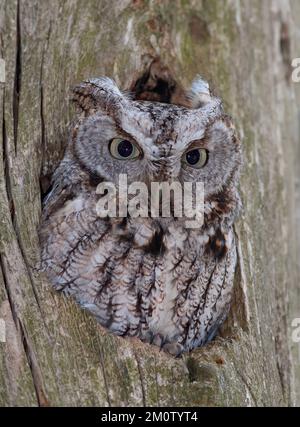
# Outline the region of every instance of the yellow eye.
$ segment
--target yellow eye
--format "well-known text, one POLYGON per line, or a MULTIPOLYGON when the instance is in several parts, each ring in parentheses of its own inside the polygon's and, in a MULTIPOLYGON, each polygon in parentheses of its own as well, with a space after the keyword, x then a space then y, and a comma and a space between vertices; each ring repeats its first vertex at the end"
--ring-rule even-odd
POLYGON ((139 157, 141 153, 138 147, 134 144, 128 140, 123 139, 119 138, 115 138, 110 142, 109 149, 109 150, 112 156, 113 157, 120 160, 130 160, 135 159, 139 157))
POLYGON ((193 149, 185 153, 183 158, 183 162, 187 164, 188 166, 199 169, 205 166, 208 160, 208 152, 206 149, 200 148, 196 148, 198 149, 193 149))

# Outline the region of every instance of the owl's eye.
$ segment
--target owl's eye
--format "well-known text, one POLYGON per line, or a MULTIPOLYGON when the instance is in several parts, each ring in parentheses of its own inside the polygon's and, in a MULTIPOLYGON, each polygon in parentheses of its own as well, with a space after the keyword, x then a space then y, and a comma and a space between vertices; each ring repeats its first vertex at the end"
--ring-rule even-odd
POLYGON ((184 155, 183 160, 186 164, 192 167, 200 169, 201 168, 205 166, 208 160, 208 153, 206 149, 201 148, 197 148, 189 151, 184 155))
POLYGON ((112 156, 117 159, 122 160, 130 160, 135 159, 140 156, 140 151, 137 146, 128 140, 126 140, 119 138, 114 138, 111 142, 110 141, 109 150, 112 156))

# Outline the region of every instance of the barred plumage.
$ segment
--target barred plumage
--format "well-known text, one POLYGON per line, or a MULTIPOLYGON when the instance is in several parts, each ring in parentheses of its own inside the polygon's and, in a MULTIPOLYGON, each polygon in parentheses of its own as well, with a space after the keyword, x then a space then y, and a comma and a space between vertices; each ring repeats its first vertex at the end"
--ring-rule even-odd
POLYGON ((224 114, 220 100, 210 94, 207 83, 201 80, 195 82, 181 104, 144 101, 142 95, 131 98, 123 94, 111 80, 104 78, 86 81, 74 89, 74 99, 79 109, 78 118, 72 130, 64 158, 53 176, 51 193, 45 198, 41 230, 42 266, 55 288, 73 296, 78 303, 95 315, 101 324, 118 335, 135 336, 160 346, 167 351, 176 355, 201 345, 213 338, 219 326, 225 319, 230 306, 236 262, 236 247, 233 225, 240 208, 240 200, 237 188, 238 173, 241 162, 241 149, 230 118, 224 114), (118 174, 127 174, 128 182, 141 181, 149 187, 152 181, 204 182, 205 194, 204 204, 205 214, 203 226, 199 229, 185 228, 185 218, 131 218, 99 218, 95 207, 101 196, 95 193, 97 185, 105 179, 117 184, 118 174), (142 152, 140 158, 133 160, 118 160, 109 153, 109 143, 116 137, 126 138, 134 142, 142 152), (182 164, 182 158, 191 146, 204 148, 208 154, 207 164, 199 170, 182 164))

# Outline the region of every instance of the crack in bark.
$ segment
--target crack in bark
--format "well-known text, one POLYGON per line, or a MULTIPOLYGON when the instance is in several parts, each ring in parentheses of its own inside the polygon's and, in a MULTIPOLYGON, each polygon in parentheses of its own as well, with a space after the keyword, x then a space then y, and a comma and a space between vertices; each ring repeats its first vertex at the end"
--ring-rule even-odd
POLYGON ((5 186, 8 202, 10 212, 12 220, 12 222, 14 222, 15 212, 14 204, 12 195, 11 184, 9 174, 8 152, 7 139, 6 127, 5 114, 5 90, 4 88, 3 95, 3 106, 2 129, 2 138, 3 142, 2 149, 3 162, 4 170, 5 186))
POLYGON ((37 293, 35 287, 34 282, 27 257, 23 247, 22 240, 20 234, 19 228, 15 214, 15 206, 12 193, 12 187, 10 175, 10 171, 8 159, 9 158, 8 149, 6 129, 5 114, 5 98, 3 95, 3 122, 2 126, 3 144, 3 161, 5 173, 5 186, 9 205, 12 222, 13 227, 15 232, 16 240, 22 256, 26 270, 28 274, 29 278, 33 291, 34 296, 38 307, 39 311, 43 314, 37 293))
POLYGON ((242 250, 241 248, 239 234, 235 225, 233 227, 236 244, 237 263, 234 276, 234 291, 233 300, 231 304, 231 309, 235 309, 235 313, 238 324, 241 329, 248 333, 250 328, 250 324, 249 305, 245 287, 246 279, 245 280, 244 262, 242 250), (237 311, 234 306, 234 302, 238 307, 237 311))
MULTIPOLYGON (((278 326, 277 332, 275 336, 275 345, 276 363, 276 367, 278 372, 283 399, 291 403, 291 395, 290 390, 288 386, 287 376, 290 376, 290 359, 284 360, 282 356, 282 348, 284 348, 282 340, 280 338, 283 334, 278 326)), ((281 320, 286 326, 286 318, 280 316, 280 311, 277 306, 279 318, 281 318, 281 320)), ((289 331, 285 330, 285 336, 288 336, 288 332, 289 331)))
POLYGON ((27 334, 21 320, 18 316, 11 294, 7 271, 3 255, 0 252, 0 268, 2 272, 3 280, 6 293, 12 315, 15 325, 20 337, 30 370, 35 391, 38 405, 41 406, 50 406, 45 394, 43 384, 41 372, 31 343, 30 342, 27 334))
POLYGON ((137 367, 140 381, 141 385, 142 396, 143 406, 146 407, 146 394, 144 385, 142 372, 140 362, 137 355, 134 350, 133 354, 137 363, 137 367))
MULTIPOLYGON (((46 39, 46 41, 42 54, 40 72, 39 84, 40 90, 40 110, 41 132, 41 164, 40 175, 42 178, 45 158, 46 142, 46 134, 44 107, 44 96, 43 79, 44 63, 45 57, 45 53, 49 45, 50 35, 51 35, 52 25, 51 20, 49 26, 49 27, 46 39)), ((41 196, 43 193, 42 188, 41 190, 41 196)))
MULTIPOLYGON (((6 272, 6 268, 5 268, 3 256, 0 251, 0 268, 2 272, 3 279, 4 285, 6 292, 8 300, 12 314, 13 319, 17 327, 18 321, 17 315, 16 313, 9 289, 8 280, 6 272)), ((17 330, 19 330, 18 327, 17 330)))
POLYGON ((105 370, 105 364, 103 358, 103 354, 101 348, 101 341, 100 343, 100 353, 99 351, 100 357, 100 363, 102 371, 106 393, 107 396, 106 397, 109 408, 110 407, 112 406, 110 397, 108 383, 105 370))
POLYGON ((44 162, 45 154, 45 128, 44 109, 44 105, 43 107, 44 99, 44 95, 42 79, 42 75, 43 71, 42 72, 43 65, 44 55, 42 58, 41 68, 40 83, 40 110, 41 130, 41 171, 40 175, 42 175, 42 171, 44 162))
POLYGON ((13 116, 14 138, 14 142, 15 154, 17 154, 18 125, 19 115, 19 106, 21 86, 22 63, 21 58, 21 36, 20 13, 20 0, 18 0, 17 3, 16 27, 16 49, 15 72, 14 80, 13 101, 13 116))
POLYGON ((3 36, 1 32, 0 35, 0 54, 3 59, 4 57, 4 47, 3 36))
POLYGON ((23 340, 22 340, 25 352, 26 353, 30 369, 32 376, 38 403, 40 407, 46 407, 51 406, 47 398, 44 390, 42 374, 31 342, 24 326, 20 320, 19 321, 20 331, 22 336, 23 340))

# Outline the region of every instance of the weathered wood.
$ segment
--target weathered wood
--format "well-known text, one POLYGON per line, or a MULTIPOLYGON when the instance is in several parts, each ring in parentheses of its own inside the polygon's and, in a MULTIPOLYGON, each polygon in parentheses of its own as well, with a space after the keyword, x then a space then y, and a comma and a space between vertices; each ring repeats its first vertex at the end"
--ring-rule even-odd
MULTIPOLYGON (((289 318, 289 326, 295 318, 300 318, 300 288, 299 284, 300 256, 300 170, 299 166, 300 152, 300 83, 294 83, 294 85, 298 118, 298 126, 296 126, 297 137, 296 138, 296 145, 294 148, 294 153, 295 189, 292 202, 291 211, 295 213, 296 221, 296 229, 294 235, 296 242, 296 261, 295 268, 297 269, 298 283, 290 299, 289 318)), ((298 406, 300 405, 300 343, 292 343, 292 355, 294 370, 294 376, 292 382, 294 382, 294 399, 298 406)), ((294 30, 295 35, 291 40, 293 52, 296 52, 292 56, 296 58, 300 58, 299 42, 300 32, 300 3, 296 0, 291 0, 291 8, 295 25, 294 30)))
POLYGON ((296 350, 292 353, 289 326, 299 307, 299 277, 295 230, 295 184, 299 139, 297 124, 296 86, 290 79, 290 59, 298 56, 300 11, 294 1, 227 0, 178 1, 54 0, 50 3, 45 0, 0 0, 0 56, 6 60, 6 84, 0 84, 0 145, 2 154, 0 162, 0 318, 6 321, 6 343, 0 342, 0 405, 203 405, 220 406, 291 405, 296 395, 295 386, 300 384, 296 350), (179 359, 174 359, 137 340, 119 338, 106 333, 93 319, 70 301, 52 291, 49 284, 34 270, 38 257, 38 228, 40 212, 40 176, 50 176, 60 159, 66 142, 67 128, 73 112, 69 102, 69 87, 85 78, 102 75, 112 76, 123 88, 129 85, 135 72, 143 67, 143 59, 147 54, 160 55, 186 86, 198 72, 207 77, 226 102, 226 107, 234 117, 243 141, 245 161, 241 183, 244 210, 235 230, 239 239, 239 266, 236 276, 235 299, 230 316, 219 338, 209 345, 179 359), (290 367, 293 353, 296 369, 290 367))

